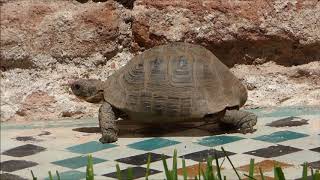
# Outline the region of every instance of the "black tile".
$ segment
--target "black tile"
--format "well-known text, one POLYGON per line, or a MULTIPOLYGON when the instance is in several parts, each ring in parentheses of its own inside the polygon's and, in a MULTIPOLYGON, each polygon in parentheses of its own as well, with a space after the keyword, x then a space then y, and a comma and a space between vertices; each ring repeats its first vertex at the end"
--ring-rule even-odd
POLYGON ((269 146, 269 147, 256 150, 247 152, 243 154, 248 154, 260 157, 268 158, 280 156, 288 154, 295 152, 301 151, 301 149, 296 148, 288 146, 278 145, 274 146, 269 146))
POLYGON ((47 148, 45 148, 31 144, 25 144, 27 145, 20 146, 6 151, 2 153, 2 154, 10 156, 18 157, 22 157, 32 155, 40 152, 45 150, 47 148))
MULTIPOLYGON (((212 149, 208 150, 205 150, 197 152, 196 152, 182 156, 180 157, 184 157, 186 159, 190 159, 195 161, 202 162, 206 161, 209 156, 213 157, 214 159, 215 155, 215 150, 217 154, 217 158, 220 158, 225 156, 223 152, 221 151, 216 150, 212 149)), ((227 155, 230 156, 236 154, 236 153, 226 151, 227 155)))
POLYGON ((16 175, 7 173, 2 173, 4 174, 0 174, 0 179, 3 180, 28 180, 26 179, 16 175))
MULTIPOLYGON (((145 177, 146 172, 146 168, 142 167, 132 167, 133 179, 144 177, 145 177)), ((125 170, 121 170, 121 175, 122 179, 128 179, 128 169, 123 169, 125 170)), ((117 172, 113 172, 113 173, 104 174, 103 176, 115 178, 117 178, 117 172)), ((150 169, 149 170, 149 175, 151 175, 156 174, 161 172, 161 171, 150 169)))
POLYGON ((318 148, 309 149, 312 151, 319 152, 320 154, 320 147, 316 147, 318 148))
POLYGON ((271 122, 271 123, 266 124, 266 126, 275 127, 286 127, 286 126, 290 127, 295 126, 299 126, 309 124, 308 121, 308 120, 303 119, 296 117, 288 117, 286 118, 285 118, 271 122))
POLYGON ((319 169, 320 171, 320 161, 316 161, 314 162, 308 163, 308 166, 313 168, 314 169, 319 169))
POLYGON ((37 163, 31 161, 19 160, 8 160, 10 161, 5 161, 0 163, 1 166, 0 167, 1 171, 10 172, 17 171, 15 170, 20 170, 26 168, 32 167, 38 165, 37 163))
MULTIPOLYGON (((125 164, 142 165, 147 164, 148 155, 149 153, 144 153, 146 154, 142 154, 128 157, 115 160, 118 162, 127 163, 125 164)), ((153 162, 161 160, 161 156, 160 154, 150 153, 151 154, 151 161, 149 162, 153 162)), ((165 159, 170 158, 170 156, 166 156, 165 154, 165 159)))

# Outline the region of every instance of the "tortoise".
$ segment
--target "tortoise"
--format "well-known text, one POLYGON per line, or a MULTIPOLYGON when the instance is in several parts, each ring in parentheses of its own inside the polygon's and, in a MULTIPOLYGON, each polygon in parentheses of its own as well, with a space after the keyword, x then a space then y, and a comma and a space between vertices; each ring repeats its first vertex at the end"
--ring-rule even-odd
POLYGON ((247 89, 214 54, 202 46, 188 43, 169 43, 171 44, 161 45, 147 50, 131 59, 127 64, 112 75, 105 81, 93 79, 79 79, 71 83, 71 89, 75 95, 89 102, 102 104, 99 110, 99 124, 102 132, 101 143, 109 143, 117 141, 118 137, 118 128, 116 122, 118 118, 128 119, 136 122, 153 124, 194 121, 216 121, 232 125, 237 128, 245 132, 252 130, 257 121, 257 116, 250 112, 239 110, 245 103, 247 99, 247 89))

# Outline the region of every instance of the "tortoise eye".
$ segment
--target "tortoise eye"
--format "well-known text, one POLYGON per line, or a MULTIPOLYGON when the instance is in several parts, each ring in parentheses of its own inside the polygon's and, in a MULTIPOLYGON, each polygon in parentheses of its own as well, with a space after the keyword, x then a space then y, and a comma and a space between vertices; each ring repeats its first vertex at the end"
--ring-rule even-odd
POLYGON ((75 89, 78 89, 76 90, 80 89, 80 85, 79 84, 76 84, 74 85, 75 89))

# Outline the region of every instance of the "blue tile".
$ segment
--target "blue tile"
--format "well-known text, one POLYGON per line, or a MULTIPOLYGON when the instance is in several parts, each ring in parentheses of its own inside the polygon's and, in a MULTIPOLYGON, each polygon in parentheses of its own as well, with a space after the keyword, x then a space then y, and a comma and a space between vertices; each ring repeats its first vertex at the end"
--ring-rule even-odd
MULTIPOLYGON (((77 171, 73 170, 69 171, 59 173, 60 178, 63 179, 82 179, 86 177, 86 173, 84 172, 77 171)), ((58 179, 58 178, 55 174, 54 176, 55 172, 50 172, 53 173, 53 179, 58 179)), ((49 176, 48 178, 47 176, 46 180, 50 180, 49 176)))
POLYGON ((301 138, 309 136, 310 135, 295 132, 291 131, 281 131, 266 135, 265 135, 254 138, 252 139, 259 140, 274 143, 276 143, 285 141, 295 139, 301 138))
MULTIPOLYGON (((67 167, 73 169, 75 169, 86 166, 88 161, 88 157, 86 156, 77 156, 79 157, 75 157, 66 159, 53 162, 52 163, 60 166, 67 167)), ((93 157, 93 164, 96 164, 101 163, 107 161, 107 160, 102 159, 93 157)))
POLYGON ((177 144, 181 143, 180 142, 166 139, 162 138, 154 138, 150 139, 138 142, 131 144, 128 145, 128 147, 135 149, 148 151, 156 149, 165 147, 170 146, 177 144))
POLYGON ((236 136, 227 136, 221 135, 223 136, 213 136, 204 138, 198 141, 197 143, 201 145, 212 147, 225 144, 237 141, 244 139, 244 138, 236 136))
POLYGON ((70 151, 76 153, 86 154, 95 152, 106 149, 112 148, 118 146, 114 144, 103 144, 99 142, 95 141, 91 141, 86 143, 74 146, 67 148, 70 151))

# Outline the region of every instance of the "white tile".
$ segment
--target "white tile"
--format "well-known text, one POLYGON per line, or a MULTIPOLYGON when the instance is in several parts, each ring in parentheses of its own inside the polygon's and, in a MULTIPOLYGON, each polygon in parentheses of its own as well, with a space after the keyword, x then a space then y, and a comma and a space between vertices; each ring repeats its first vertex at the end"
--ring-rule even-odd
POLYGON ((104 150, 93 153, 92 153, 94 157, 96 157, 108 160, 114 160, 126 157, 128 157, 132 156, 146 153, 146 151, 138 150, 125 147, 119 146, 121 147, 116 147, 109 149, 104 150))
POLYGON ((159 154, 164 154, 169 156, 173 156, 174 151, 176 148, 177 152, 177 155, 180 156, 181 156, 195 152, 201 151, 204 150, 209 149, 209 147, 204 146, 194 143, 180 143, 175 145, 163 148, 154 150, 151 152, 159 154))
POLYGON ((292 140, 290 140, 278 143, 279 144, 293 147, 301 149, 310 149, 318 147, 320 147, 320 136, 318 135, 312 135, 314 136, 303 137, 305 138, 300 138, 292 140))
MULTIPOLYGON (((154 170, 164 171, 164 168, 162 160, 161 160, 154 162, 150 163, 150 169, 156 169, 154 170)), ((194 165, 200 163, 189 159, 185 159, 186 165, 187 166, 189 166, 194 165)), ((166 158, 166 164, 167 162, 168 169, 172 169, 173 161, 173 159, 172 158, 168 158, 167 160, 166 158)), ((177 158, 177 169, 182 168, 182 158, 177 158)), ((147 168, 147 164, 143 165, 141 166, 147 168)))
POLYGON ((237 153, 242 153, 250 151, 259 149, 268 147, 273 145, 275 144, 267 142, 251 139, 243 139, 235 142, 224 144, 219 147, 215 148, 220 151, 222 146, 226 151, 229 151, 237 153))
POLYGON ((79 154, 65 151, 57 150, 49 150, 51 149, 44 151, 30 156, 22 157, 26 160, 28 160, 39 163, 40 164, 50 163, 52 162, 61 160, 70 158, 79 156, 79 154))
POLYGON ((296 152, 274 158, 275 160, 288 163, 291 164, 299 165, 304 163, 305 162, 312 162, 320 160, 320 154, 317 152, 315 152, 307 150, 303 150, 303 151, 296 152))

